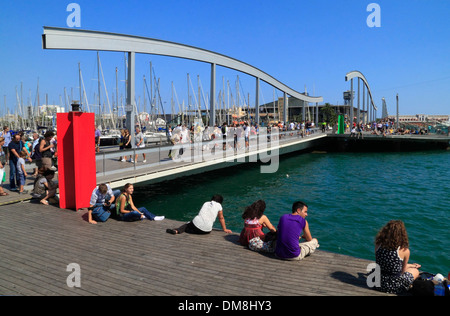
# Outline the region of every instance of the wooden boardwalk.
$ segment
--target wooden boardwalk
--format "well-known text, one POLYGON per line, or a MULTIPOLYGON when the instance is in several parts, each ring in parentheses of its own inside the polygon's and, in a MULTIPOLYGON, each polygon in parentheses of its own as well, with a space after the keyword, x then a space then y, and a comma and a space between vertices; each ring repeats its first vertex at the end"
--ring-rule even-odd
POLYGON ((238 244, 238 231, 228 235, 220 231, 213 231, 210 235, 202 236, 185 234, 171 235, 165 232, 166 228, 178 227, 181 223, 167 219, 159 222, 144 221, 131 223, 120 222, 112 219, 96 225, 87 224, 85 209, 77 212, 27 202, 23 203, 0 206, 0 295, 52 296, 135 295, 158 296, 251 296, 324 295, 354 296, 359 295, 368 296, 387 295, 367 287, 365 275, 369 261, 319 250, 299 263, 279 260, 270 255, 253 252, 238 244), (69 287, 66 282, 72 272, 66 268, 71 263, 79 264, 81 288, 69 287))

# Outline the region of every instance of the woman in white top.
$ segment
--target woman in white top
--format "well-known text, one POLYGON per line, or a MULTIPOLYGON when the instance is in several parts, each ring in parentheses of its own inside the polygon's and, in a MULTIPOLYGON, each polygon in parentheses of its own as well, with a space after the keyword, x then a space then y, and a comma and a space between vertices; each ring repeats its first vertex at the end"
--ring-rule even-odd
POLYGON ((232 231, 226 228, 226 226, 222 208, 223 198, 221 195, 214 195, 209 202, 204 203, 199 213, 192 221, 185 224, 178 228, 172 229, 167 229, 166 232, 173 234, 180 234, 184 232, 192 234, 208 234, 212 231, 213 225, 217 217, 219 217, 219 221, 221 225, 224 232, 228 233, 232 233, 232 231))

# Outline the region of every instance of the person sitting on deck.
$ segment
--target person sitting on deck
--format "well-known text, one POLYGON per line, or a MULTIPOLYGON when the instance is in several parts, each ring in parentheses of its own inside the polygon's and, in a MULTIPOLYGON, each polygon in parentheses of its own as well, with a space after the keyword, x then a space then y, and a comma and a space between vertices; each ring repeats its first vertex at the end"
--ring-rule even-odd
POLYGON ((381 273, 381 291, 391 293, 398 294, 410 288, 415 279, 419 277, 419 269, 421 265, 416 263, 412 264, 408 264, 410 254, 408 238, 405 226, 403 222, 399 220, 392 220, 387 223, 378 233, 375 239, 375 250, 376 264, 380 267, 381 273))
POLYGON ((90 207, 88 209, 88 222, 92 224, 97 224, 98 218, 96 218, 96 212, 93 213, 94 208, 98 207, 102 207, 105 211, 109 212, 115 208, 114 200, 119 196, 120 190, 113 191, 109 185, 103 183, 96 187, 93 191, 91 195, 90 203, 90 207))
POLYGON ((6 180, 5 170, 6 162, 6 155, 4 149, 6 148, 3 146, 5 142, 5 138, 0 136, 0 196, 6 196, 10 194, 8 193, 6 193, 1 185, 3 183, 3 179, 4 175, 6 180))
POLYGON ((305 257, 315 252, 315 251, 319 246, 317 238, 312 238, 308 223, 306 220, 308 207, 303 201, 293 202, 292 213, 283 215, 280 219, 278 226, 276 247, 275 248, 275 254, 277 258, 288 260, 301 260, 305 257), (298 242, 302 236, 307 242, 298 242))
POLYGON ((156 220, 154 221, 164 220, 165 216, 156 216, 150 212, 144 207, 137 208, 133 202, 132 195, 134 191, 134 186, 130 183, 126 183, 119 197, 116 202, 116 215, 118 219, 124 221, 129 222, 141 220, 146 218, 149 220, 156 220))
POLYGON ((263 231, 263 227, 267 227, 271 232, 276 232, 276 228, 272 225, 266 215, 263 214, 266 207, 266 203, 262 200, 258 200, 251 205, 246 207, 242 217, 244 220, 244 227, 241 232, 239 240, 240 244, 244 246, 248 246, 251 239, 258 237, 263 241, 265 240, 265 235, 263 231))
POLYGON ((55 175, 55 171, 43 167, 38 170, 38 175, 34 182, 34 185, 32 193, 33 198, 39 199, 41 204, 48 205, 49 203, 49 199, 52 198, 57 201, 58 199, 56 193, 58 185, 53 181, 55 175))
POLYGON ((167 229, 166 232, 173 234, 180 234, 185 232, 192 234, 208 234, 212 231, 213 225, 217 217, 219 217, 219 221, 221 225, 224 232, 228 233, 232 233, 232 231, 226 228, 225 219, 224 220, 222 205, 223 201, 223 197, 220 195, 214 195, 209 202, 205 202, 202 207, 199 213, 192 221, 185 224, 178 228, 172 229, 167 229))

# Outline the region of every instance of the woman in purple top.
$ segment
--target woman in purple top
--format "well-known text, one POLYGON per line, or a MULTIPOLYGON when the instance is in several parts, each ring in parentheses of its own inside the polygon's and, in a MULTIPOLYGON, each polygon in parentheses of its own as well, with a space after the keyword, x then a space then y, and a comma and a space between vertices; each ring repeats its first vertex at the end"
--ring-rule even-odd
POLYGON ((312 238, 308 223, 306 220, 308 207, 304 202, 298 201, 293 204, 292 210, 292 214, 286 214, 281 217, 278 226, 277 240, 276 245, 275 254, 278 258, 288 260, 301 260, 305 257, 313 253, 319 246, 317 238, 312 238), (306 241, 301 243, 299 241, 302 236, 302 234, 306 241))

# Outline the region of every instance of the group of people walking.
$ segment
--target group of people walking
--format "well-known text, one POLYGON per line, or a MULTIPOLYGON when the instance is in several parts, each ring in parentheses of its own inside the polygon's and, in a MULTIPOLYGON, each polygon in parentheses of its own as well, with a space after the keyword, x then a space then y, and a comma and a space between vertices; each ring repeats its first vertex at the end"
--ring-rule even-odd
MULTIPOLYGON (((119 147, 120 150, 130 149, 132 148, 132 144, 131 142, 132 138, 130 133, 128 129, 122 129, 121 132, 119 147)), ((144 135, 139 127, 136 127, 135 142, 136 148, 144 148, 145 146, 145 139, 144 135)), ((133 162, 131 163, 137 162, 138 157, 137 153, 134 158, 130 155, 130 156, 129 162, 133 162)), ((127 156, 122 156, 119 160, 123 162, 127 162, 127 156)), ((147 154, 143 153, 143 161, 145 164, 146 160, 146 155, 147 154)))

